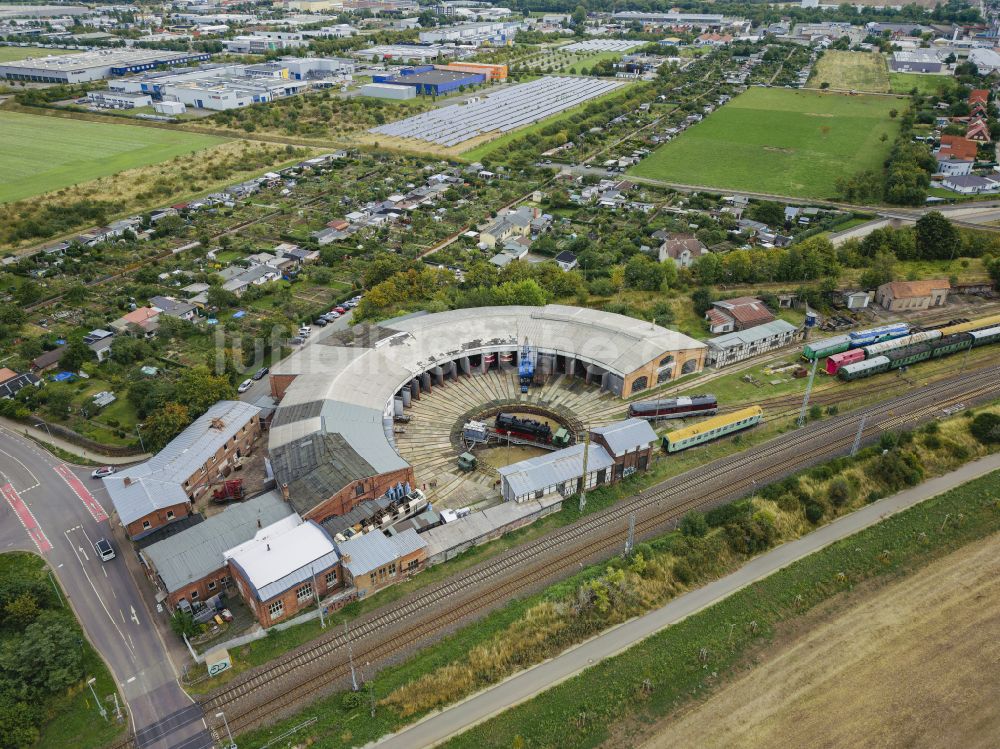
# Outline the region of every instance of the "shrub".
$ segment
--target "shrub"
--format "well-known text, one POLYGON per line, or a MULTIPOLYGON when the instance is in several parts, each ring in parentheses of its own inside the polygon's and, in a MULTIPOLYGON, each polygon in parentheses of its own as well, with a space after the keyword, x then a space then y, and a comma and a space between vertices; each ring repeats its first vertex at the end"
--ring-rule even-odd
POLYGON ((828 497, 831 503, 836 507, 842 507, 850 499, 851 489, 846 479, 841 477, 834 480, 830 485, 828 489, 828 497))
POLYGON ((673 574, 676 579, 683 584, 688 584, 694 577, 690 566, 685 559, 677 559, 673 566, 673 574))
POLYGON ((813 502, 809 502, 805 508, 805 514, 806 518, 810 523, 815 524, 822 520, 824 513, 824 509, 819 503, 813 502))
POLYGON ((970 432, 977 440, 983 444, 992 444, 1000 442, 1000 416, 992 413, 982 413, 974 417, 970 425, 970 432))
POLYGON ((704 514, 696 511, 692 511, 683 516, 679 526, 681 531, 685 536, 696 537, 703 537, 707 534, 709 527, 704 514))

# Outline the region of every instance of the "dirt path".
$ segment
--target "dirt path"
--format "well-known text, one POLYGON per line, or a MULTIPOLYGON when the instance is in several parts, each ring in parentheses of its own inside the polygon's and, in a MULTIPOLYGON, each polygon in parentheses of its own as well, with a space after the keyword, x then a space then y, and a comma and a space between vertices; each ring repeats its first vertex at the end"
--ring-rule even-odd
POLYGON ((1000 712, 995 709, 1000 687, 1000 534, 963 548, 907 578, 836 603, 829 611, 815 613, 758 655, 756 666, 705 701, 656 728, 657 733, 641 749, 773 747, 996 747, 1000 733, 1000 712))

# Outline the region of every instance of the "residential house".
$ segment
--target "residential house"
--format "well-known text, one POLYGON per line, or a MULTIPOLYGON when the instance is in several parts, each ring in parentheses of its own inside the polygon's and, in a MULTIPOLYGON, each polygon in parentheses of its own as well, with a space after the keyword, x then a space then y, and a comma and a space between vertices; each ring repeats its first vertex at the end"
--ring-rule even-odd
POLYGON ((887 310, 892 311, 900 311, 921 310, 945 305, 950 288, 950 282, 946 279, 935 280, 892 282, 884 284, 878 287, 875 298, 877 303, 887 310))
POLYGON ((184 430, 151 459, 104 478, 104 484, 119 520, 131 539, 141 538, 164 526, 182 519, 191 513, 191 504, 212 486, 224 480, 231 472, 235 463, 249 453, 260 432, 260 408, 240 401, 219 401, 184 430))
POLYGON ((690 266, 695 258, 708 254, 708 248, 692 234, 678 234, 664 240, 659 248, 659 262, 665 262, 670 259, 678 268, 686 268, 690 266))
POLYGON ((555 256, 555 261, 563 271, 570 271, 577 267, 578 263, 577 257, 572 251, 564 250, 555 256))
POLYGON ((969 123, 966 134, 966 139, 980 143, 987 143, 991 141, 991 135, 985 120, 983 119, 976 119, 969 123))
POLYGON ((975 141, 971 141, 961 136, 949 135, 942 135, 940 141, 940 145, 936 153, 937 157, 952 157, 960 159, 966 159, 975 160, 978 153, 978 145, 975 141))
POLYGON ((717 367, 722 367, 760 354, 770 350, 790 344, 798 333, 798 328, 784 320, 773 320, 747 329, 738 330, 707 340, 708 349, 705 363, 717 367))
POLYGON ((111 329, 116 333, 129 333, 140 332, 147 337, 154 335, 158 327, 157 317, 160 313, 159 308, 149 307, 139 307, 110 323, 111 329))
POLYGON ((149 302, 151 307, 160 310, 161 313, 178 319, 189 321, 193 320, 196 315, 194 305, 187 302, 180 301, 173 297, 165 296, 155 296, 150 298, 149 302))
POLYGON ((11 398, 17 394, 23 387, 33 386, 37 387, 41 385, 41 380, 35 375, 31 373, 20 374, 8 368, 0 368, 0 398, 11 398))
POLYGON ((259 286, 274 281, 281 279, 281 271, 269 265, 255 265, 224 282, 222 286, 223 290, 230 291, 240 297, 251 285, 259 286))
POLYGON ((714 302, 712 306, 705 314, 705 318, 710 324, 710 332, 715 333, 724 333, 734 331, 741 331, 774 321, 774 316, 767 308, 761 300, 749 297, 740 297, 732 299, 714 302))
POLYGON ((974 163, 974 159, 962 159, 947 155, 937 155, 937 174, 949 177, 960 176, 967 176, 971 174, 974 163))
POLYGON ((54 368, 58 364, 66 350, 67 346, 63 344, 54 349, 44 353, 32 360, 30 369, 34 372, 43 372, 54 368))
POLYGON ((113 331, 98 329, 92 331, 83 338, 84 343, 93 351, 99 363, 106 360, 110 354, 110 350, 113 340, 113 331))
POLYGON ((970 174, 965 176, 947 176, 942 179, 941 183, 945 187, 961 194, 976 194, 993 192, 1000 188, 1000 177, 996 178, 991 176, 985 177, 970 174))
POLYGON ((516 210, 499 215, 496 219, 480 231, 480 245, 491 250, 499 244, 503 244, 507 239, 517 237, 530 237, 532 232, 532 221, 540 216, 540 210, 525 206, 516 210))

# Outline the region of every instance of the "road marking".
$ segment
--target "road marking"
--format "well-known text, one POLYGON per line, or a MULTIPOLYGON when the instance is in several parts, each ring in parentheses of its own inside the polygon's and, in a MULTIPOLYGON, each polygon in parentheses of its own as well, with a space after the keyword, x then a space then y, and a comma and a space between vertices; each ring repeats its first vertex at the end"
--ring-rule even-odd
POLYGON ((125 684, 129 684, 135 681, 137 677, 135 676, 133 676, 127 680, 125 684))
POLYGON ((77 476, 64 464, 60 464, 54 468, 56 473, 60 475, 67 484, 84 504, 96 522, 100 523, 108 519, 108 515, 100 504, 77 476))
POLYGON ((114 620, 103 599, 98 592, 86 568, 69 536, 69 531, 64 531, 64 536, 77 557, 80 567, 84 573, 94 593, 108 617, 121 637, 125 646, 129 649, 131 658, 135 660, 134 644, 130 647, 129 641, 126 641, 125 635, 114 620))
POLYGON ((18 494, 11 484, 7 482, 0 489, 8 503, 15 512, 24 529, 42 554, 52 550, 53 546, 41 528, 31 510, 18 494))
POLYGON ((141 626, 134 606, 130 605, 131 615, 130 619, 136 623, 136 624, 141 626))
POLYGON ((35 482, 35 484, 28 488, 33 488, 39 485, 39 480, 31 470, 21 461, 12 455, 0 449, 0 453, 1 453, 20 465, 35 482))

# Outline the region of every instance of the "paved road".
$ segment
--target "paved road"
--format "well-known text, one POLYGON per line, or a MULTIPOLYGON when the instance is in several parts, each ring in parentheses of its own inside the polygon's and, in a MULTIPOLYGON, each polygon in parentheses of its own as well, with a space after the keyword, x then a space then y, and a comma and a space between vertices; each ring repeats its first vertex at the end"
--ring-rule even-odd
POLYGON ((111 508, 104 487, 89 477, 89 469, 68 466, 32 442, 0 426, 0 547, 0 551, 23 550, 39 553, 53 569, 89 639, 108 664, 126 702, 141 749, 208 749, 212 744, 200 711, 179 685, 167 643, 152 619, 156 615, 151 586, 138 587, 133 572, 141 576, 137 557, 121 535, 110 528, 106 510, 111 508), (95 555, 92 543, 102 537, 110 537, 118 553, 116 558, 103 564, 95 555))
POLYGON ((434 746, 578 674, 597 662, 614 656, 663 629, 812 553, 931 497, 983 475, 1000 469, 1000 454, 995 454, 966 465, 955 471, 864 507, 801 538, 778 547, 754 559, 732 574, 678 597, 660 608, 623 624, 546 662, 521 673, 494 687, 433 715, 396 734, 386 737, 370 745, 385 749, 415 749, 434 746))
MULTIPOLYGON (((301 347, 312 345, 323 340, 335 332, 348 328, 353 315, 353 310, 348 310, 346 314, 324 327, 312 325, 312 334, 301 347)), ((250 403, 257 403, 263 399, 269 398, 271 394, 269 378, 265 376, 262 380, 256 381, 250 389, 238 396, 240 400, 250 403)), ((274 361, 270 366, 278 362, 274 361)))

